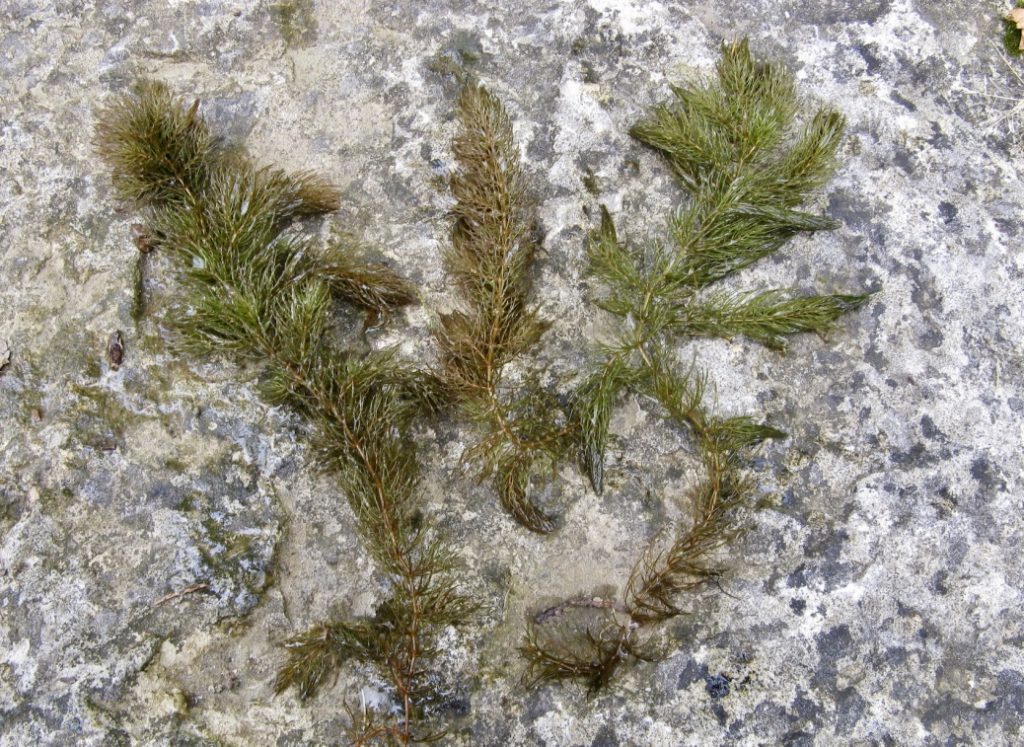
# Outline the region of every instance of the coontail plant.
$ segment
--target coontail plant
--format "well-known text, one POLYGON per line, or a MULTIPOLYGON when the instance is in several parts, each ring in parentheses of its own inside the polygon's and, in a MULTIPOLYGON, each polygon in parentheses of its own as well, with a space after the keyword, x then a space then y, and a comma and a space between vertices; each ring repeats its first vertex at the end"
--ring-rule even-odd
POLYGON ((278 693, 294 685, 301 699, 309 698, 347 660, 371 663, 391 686, 396 707, 354 726, 354 742, 407 743, 428 736, 422 724, 436 631, 465 617, 472 604, 454 582, 455 555, 422 512, 417 486, 419 467, 411 431, 415 417, 439 408, 444 390, 435 376, 404 363, 385 350, 362 355, 341 349, 332 331, 334 302, 348 302, 377 315, 413 301, 414 289, 385 266, 364 262, 352 246, 337 239, 323 248, 293 229, 296 219, 328 213, 338 207, 339 193, 316 175, 258 167, 238 151, 226 148, 216 139, 198 113, 198 103, 185 107, 160 83, 144 82, 101 112, 97 132, 98 153, 111 165, 116 192, 148 215, 150 243, 177 260, 183 295, 170 320, 182 345, 191 352, 228 355, 237 361, 260 367, 262 391, 271 403, 290 406, 307 421, 319 464, 337 476, 354 515, 365 549, 387 579, 387 596, 371 618, 325 621, 287 643, 288 656, 274 683, 278 693))
POLYGON ((514 387, 507 382, 504 367, 528 353, 549 326, 530 303, 528 274, 538 245, 533 207, 529 199, 510 120, 500 102, 484 88, 475 84, 463 88, 457 108, 459 131, 452 144, 458 170, 449 183, 455 200, 453 232, 444 261, 461 295, 461 309, 440 317, 436 332, 444 378, 480 430, 480 439, 467 450, 466 457, 481 464, 481 478, 491 477, 504 509, 520 524, 540 534, 554 529, 554 518, 536 505, 527 494, 531 475, 568 455, 572 445, 571 433, 556 399, 538 384, 536 373, 526 375, 525 381, 514 387))
POLYGON ((684 371, 674 363, 673 341, 698 336, 743 337, 782 351, 786 336, 806 332, 826 333, 841 314, 862 305, 867 295, 799 295, 780 290, 737 292, 714 289, 714 284, 778 250, 797 233, 835 228, 831 219, 798 209, 805 197, 828 179, 845 123, 839 112, 818 109, 801 130, 794 126, 798 105, 792 78, 782 67, 753 60, 746 41, 724 46, 715 83, 672 88, 673 98, 633 127, 630 134, 662 155, 690 200, 672 219, 664 241, 640 249, 621 240, 606 209, 588 244, 591 270, 607 289, 598 305, 623 321, 620 335, 607 347, 605 358, 575 394, 574 415, 580 427, 582 460, 595 490, 602 491, 604 455, 612 410, 623 391, 635 391, 657 402, 670 420, 690 431, 705 472, 702 481, 685 495, 689 526, 655 543, 635 564, 621 601, 576 598, 541 612, 530 622, 523 651, 534 680, 583 680, 592 691, 603 687, 622 663, 647 656, 641 643, 652 626, 683 613, 680 597, 719 575, 716 552, 735 537, 755 487, 743 471, 744 451, 765 439, 784 437, 782 432, 745 417, 722 419, 708 414, 703 403, 706 377, 696 366, 684 371))

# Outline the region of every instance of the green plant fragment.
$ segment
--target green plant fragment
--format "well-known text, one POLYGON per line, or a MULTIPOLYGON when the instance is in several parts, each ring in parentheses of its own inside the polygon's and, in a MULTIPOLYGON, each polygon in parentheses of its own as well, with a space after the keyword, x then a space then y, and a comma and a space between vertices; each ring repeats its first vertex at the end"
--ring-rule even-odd
POLYGON ((290 407, 308 420, 317 463, 337 477, 353 512, 362 543, 386 579, 386 595, 374 617, 321 622, 286 643, 288 656, 274 683, 277 693, 294 686, 302 699, 311 698, 348 659, 370 662, 391 685, 395 708, 370 719, 382 738, 405 744, 436 732, 425 730, 423 703, 430 694, 436 632, 464 620, 476 606, 457 584, 457 558, 443 535, 422 512, 419 459, 411 430, 419 417, 436 412, 450 397, 444 384, 433 374, 403 362, 390 350, 360 355, 341 348, 331 333, 337 299, 379 314, 415 300, 412 286, 382 265, 366 262, 354 242, 337 240, 323 249, 294 229, 294 222, 337 209, 340 193, 319 176, 257 166, 236 151, 218 145, 198 113, 198 103, 184 107, 162 84, 144 82, 102 111, 97 128, 98 153, 110 164, 117 193, 147 209, 153 245, 178 261, 182 294, 171 315, 182 348, 195 354, 224 355, 261 367, 260 390, 271 403, 290 407))
MULTIPOLYGON (((1003 30, 1003 47, 1007 54, 1017 57, 1024 54, 1024 49, 1022 49, 1022 31, 1019 24, 1022 22, 1019 17, 1015 16, 1014 11, 1011 11, 1002 18, 1003 30)), ((1014 6, 1014 10, 1024 9, 1024 0, 1017 0, 1014 6)))
POLYGON ((457 107, 459 130, 451 146, 459 168, 448 184, 454 197, 452 238, 444 262, 460 293, 461 308, 439 318, 435 333, 445 382, 478 427, 480 438, 465 452, 465 458, 479 465, 481 479, 490 478, 505 510, 514 520, 541 535, 555 529, 555 518, 535 504, 528 493, 531 476, 553 468, 571 450, 571 432, 555 397, 542 389, 535 375, 527 375, 517 387, 510 386, 502 373, 506 365, 528 353, 549 326, 530 303, 528 274, 537 249, 534 209, 529 198, 510 119, 498 99, 480 85, 470 84, 462 90, 457 107))
POLYGON ((794 124, 799 107, 791 76, 783 67, 753 59, 746 40, 724 46, 714 83, 673 87, 671 101, 656 108, 630 130, 633 136, 662 155, 689 199, 669 221, 667 237, 638 247, 624 240, 606 208, 587 245, 591 274, 604 286, 595 303, 621 320, 621 332, 573 396, 572 416, 579 435, 580 459, 596 491, 602 491, 609 422, 619 396, 632 390, 658 403, 669 421, 690 433, 704 467, 702 479, 683 497, 690 520, 678 529, 661 533, 634 565, 621 602, 600 597, 567 601, 529 620, 523 651, 532 683, 553 680, 580 681, 592 692, 604 688, 624 663, 649 657, 643 642, 653 627, 685 612, 681 598, 720 576, 719 553, 743 531, 745 513, 753 507, 757 487, 743 469, 748 451, 765 440, 784 438, 785 432, 746 416, 723 418, 710 414, 705 405, 708 375, 695 364, 683 368, 675 361, 674 341, 701 336, 743 337, 781 351, 788 336, 808 332, 827 333, 842 315, 865 304, 869 294, 799 295, 776 289, 752 292, 716 290, 711 286, 776 251, 798 233, 836 228, 831 218, 800 210, 800 204, 831 175, 844 124, 842 114, 821 107, 801 129, 794 124))

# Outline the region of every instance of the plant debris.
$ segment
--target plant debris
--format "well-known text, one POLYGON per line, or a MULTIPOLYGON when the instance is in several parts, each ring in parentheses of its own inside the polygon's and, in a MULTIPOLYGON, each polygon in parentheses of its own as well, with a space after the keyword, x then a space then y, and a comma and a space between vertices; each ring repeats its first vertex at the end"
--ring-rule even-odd
POLYGON ((112 370, 118 370, 123 361, 124 355, 124 342, 121 330, 117 330, 108 337, 107 351, 107 359, 112 370))
POLYGON ((1008 53, 1014 56, 1019 56, 1024 53, 1024 17, 1024 0, 1018 0, 1015 7, 1006 13, 1003 18, 1004 30, 1004 47, 1008 53))
POLYGON ((532 502, 528 494, 530 476, 553 466, 571 452, 573 432, 555 397, 538 385, 536 371, 517 387, 509 386, 502 373, 506 365, 532 350, 549 325, 529 302, 528 274, 538 247, 534 208, 529 198, 510 119, 499 100, 475 82, 463 88, 456 110, 460 128, 452 146, 459 169, 450 179, 450 188, 456 200, 451 244, 444 259, 463 300, 462 308, 441 317, 436 330, 444 379, 481 431, 481 438, 467 449, 465 457, 480 464, 480 479, 490 477, 503 506, 514 519, 527 528, 543 535, 555 529, 555 519, 532 502))

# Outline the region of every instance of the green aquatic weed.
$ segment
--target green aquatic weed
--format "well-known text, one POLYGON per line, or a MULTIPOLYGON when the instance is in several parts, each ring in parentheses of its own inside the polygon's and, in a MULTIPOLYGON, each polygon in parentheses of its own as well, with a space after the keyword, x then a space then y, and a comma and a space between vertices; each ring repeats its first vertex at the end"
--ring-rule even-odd
POLYGON ((778 289, 742 292, 714 289, 715 284, 776 251, 798 233, 835 228, 833 220, 798 209, 802 202, 831 175, 844 125, 842 114, 821 107, 801 129, 795 125, 798 103, 792 78, 783 67, 754 59, 746 41, 724 45, 715 82, 673 87, 671 101, 659 106, 633 127, 630 134, 662 155, 688 200, 671 219, 664 239, 640 247, 622 240, 607 209, 589 240, 590 271, 604 289, 597 303, 620 320, 620 332, 574 396, 573 415, 579 429, 581 459, 596 492, 604 488, 604 459, 612 410, 626 390, 641 393, 659 404, 667 419, 691 433, 703 466, 703 479, 684 496, 690 525, 673 532, 663 532, 634 565, 621 601, 577 596, 545 610, 530 620, 522 651, 529 665, 529 681, 578 680, 594 691, 604 687, 624 662, 650 657, 641 642, 652 627, 683 613, 680 596, 716 578, 722 572, 716 554, 740 533, 742 511, 750 506, 757 486, 744 472, 745 452, 763 440, 784 437, 785 433, 747 417, 721 418, 710 413, 704 403, 708 375, 695 365, 682 369, 675 361, 673 343, 690 337, 744 337, 777 350, 784 349, 786 336, 807 332, 826 333, 840 316, 868 300, 864 294, 804 295, 778 289))
POLYGON ((100 113, 96 133, 98 152, 111 165, 116 193, 146 212, 151 245, 177 260, 182 295, 171 316, 181 348, 193 354, 223 355, 261 368, 260 387, 269 402, 290 407, 307 421, 318 465, 336 476, 351 508, 363 545, 387 580, 387 594, 371 617, 321 622, 286 643, 288 657, 274 681, 277 693, 294 686, 302 699, 311 697, 345 661, 373 664, 391 686, 396 708, 362 718, 353 727, 356 742, 374 738, 403 744, 429 736, 423 705, 429 695, 436 633, 445 626, 463 621, 475 604, 458 586, 454 551, 423 510, 419 489, 420 465, 411 430, 418 417, 437 411, 448 395, 438 377, 403 361, 390 351, 359 352, 342 348, 331 331, 337 302, 350 303, 376 316, 415 301, 414 288, 384 265, 367 262, 352 238, 339 236, 322 247, 295 229, 296 221, 337 209, 339 192, 314 173, 293 174, 257 165, 238 150, 225 147, 209 130, 196 103, 186 107, 162 83, 141 82, 133 93, 118 98, 100 113))

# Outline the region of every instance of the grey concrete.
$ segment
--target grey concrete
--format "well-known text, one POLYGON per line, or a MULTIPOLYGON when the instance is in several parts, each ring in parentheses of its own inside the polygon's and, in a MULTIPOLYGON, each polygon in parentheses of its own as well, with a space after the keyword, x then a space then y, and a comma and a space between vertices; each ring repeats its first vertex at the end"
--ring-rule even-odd
POLYGON ((378 697, 373 674, 353 668, 307 707, 269 690, 282 638, 332 611, 369 611, 382 590, 335 485, 311 472, 298 421, 258 401, 252 371, 177 354, 160 319, 175 292, 166 260, 155 254, 142 269, 144 306, 136 304, 139 266, 129 227, 138 218, 118 205, 89 141, 96 107, 139 75, 156 76, 201 105, 218 130, 269 163, 322 170, 345 190, 336 224, 363 233, 423 288, 423 302, 377 340, 429 361, 428 320, 453 301, 439 264, 448 201, 436 184, 450 166, 452 84, 444 74, 444 55, 461 56, 508 103, 537 189, 546 239, 535 288, 554 327, 543 346, 552 386, 567 386, 605 322, 593 310, 582 273, 583 239, 603 201, 633 238, 652 237, 678 197, 662 164, 627 138, 626 127, 675 80, 710 70, 720 40, 750 35, 755 49, 791 64, 806 95, 839 107, 851 120, 842 167, 814 201, 844 224, 831 235, 802 238, 737 281, 737 287, 785 286, 836 291, 881 290, 865 310, 845 318, 830 339, 797 339, 784 357, 741 341, 688 343, 679 350, 711 368, 721 411, 755 413, 791 431, 791 440, 766 448, 754 466, 769 506, 750 517, 751 532, 729 552, 730 575, 658 638, 667 658, 633 668, 609 694, 590 700, 573 688, 519 689, 515 654, 526 612, 544 598, 624 582, 633 559, 657 527, 684 511, 673 501, 696 474, 684 437, 664 427, 650 404, 632 399, 619 410, 606 495, 591 496, 578 473, 566 467, 556 486, 567 520, 558 535, 539 540, 509 523, 490 494, 457 469, 467 430, 449 421, 424 434, 429 510, 449 526, 467 564, 466 579, 489 604, 472 624, 445 633, 445 711, 454 745, 1006 745, 1020 743, 1024 688, 1022 605, 1022 300, 1020 141, 1024 64, 1003 62, 996 0, 662 0, 491 0, 111 3, 4 0, 0 9, 0 337, 13 352, 0 389, 0 745, 343 744, 344 705, 378 697), (106 340, 122 329, 127 353, 118 371, 105 362, 106 340))

